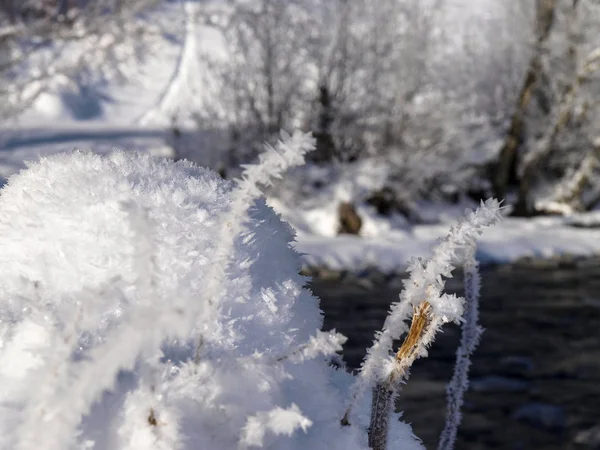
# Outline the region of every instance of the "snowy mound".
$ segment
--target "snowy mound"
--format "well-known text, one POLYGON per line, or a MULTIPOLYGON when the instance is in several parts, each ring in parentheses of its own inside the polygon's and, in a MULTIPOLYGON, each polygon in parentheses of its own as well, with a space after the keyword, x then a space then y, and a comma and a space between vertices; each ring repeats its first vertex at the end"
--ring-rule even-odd
MULTIPOLYGON (((328 358, 341 348, 342 336, 321 332, 322 319, 317 300, 302 288, 305 280, 297 274, 301 262, 290 246, 294 233, 260 200, 246 212, 243 231, 236 235, 227 262, 220 259, 223 232, 233 226, 234 185, 186 162, 170 162, 141 155, 116 152, 107 157, 81 153, 65 154, 45 159, 10 179, 0 197, 0 384, 0 449, 38 449, 41 441, 45 450, 78 448, 109 449, 176 449, 265 447, 275 449, 367 449, 368 397, 349 428, 340 425, 353 377, 328 365, 328 358)), ((403 450, 421 448, 408 427, 399 422, 390 430, 390 445, 401 443, 403 450)))
MULTIPOLYGON (((85 289, 98 290, 118 280, 127 288, 135 289, 136 279, 151 276, 142 272, 145 257, 153 258, 157 274, 156 295, 165 301, 178 291, 190 298, 203 299, 206 267, 211 264, 221 218, 229 209, 231 185, 216 174, 185 162, 174 163, 156 160, 147 156, 115 153, 106 158, 90 154, 75 153, 55 156, 44 160, 10 180, 0 199, 0 263, 5 269, 0 284, 3 309, 16 305, 11 301, 16 291, 28 297, 33 286, 43 303, 57 304, 64 297, 85 289), (149 255, 139 254, 147 237, 151 237, 149 255)), ((317 302, 298 287, 304 281, 295 275, 298 263, 288 245, 293 236, 287 226, 282 224, 266 206, 260 204, 251 212, 253 240, 237 244, 234 259, 242 264, 233 264, 230 284, 220 306, 227 314, 243 320, 228 328, 227 339, 239 341, 238 333, 268 326, 273 334, 261 333, 253 336, 254 348, 243 351, 282 350, 294 340, 305 341, 322 324, 317 302), (269 340, 258 343, 256 337, 269 340)), ((107 321, 120 315, 122 306, 111 303, 102 311, 107 321)))

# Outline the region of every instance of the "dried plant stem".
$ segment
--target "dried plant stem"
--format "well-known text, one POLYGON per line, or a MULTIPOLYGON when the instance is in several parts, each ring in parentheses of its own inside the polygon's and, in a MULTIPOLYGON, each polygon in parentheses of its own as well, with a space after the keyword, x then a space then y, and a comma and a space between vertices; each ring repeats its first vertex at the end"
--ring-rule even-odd
POLYGON ((373 390, 373 395, 369 433, 369 446, 374 450, 385 450, 387 445, 387 439, 389 419, 400 382, 408 378, 409 370, 415 360, 429 341, 428 336, 435 332, 438 323, 432 314, 432 305, 425 300, 415 309, 410 329, 400 348, 396 354, 394 368, 386 380, 377 384, 373 390))
POLYGON ((396 388, 387 380, 386 382, 377 384, 373 389, 371 416, 368 435, 368 443, 370 448, 374 450, 385 450, 387 445, 387 437, 388 433, 389 419, 396 395, 396 388))
POLYGON ((445 278, 451 277, 455 261, 464 259, 464 250, 469 252, 469 259, 473 259, 476 240, 484 229, 498 222, 501 218, 499 201, 489 199, 474 212, 468 212, 466 219, 452 227, 447 237, 441 240, 433 250, 433 256, 428 260, 416 259, 411 262, 408 269, 410 276, 404 283, 404 288, 400 295, 400 301, 392 305, 382 331, 378 333, 372 347, 368 351, 359 375, 351 391, 352 395, 341 422, 342 426, 349 426, 352 408, 367 389, 371 389, 373 393, 372 406, 368 439, 370 447, 374 450, 386 450, 390 417, 399 386, 407 379, 414 360, 427 354, 427 348, 443 324, 449 322, 461 322, 464 311, 464 299, 456 296, 444 294, 445 278), (394 357, 390 357, 394 341, 406 334, 404 340, 394 357), (407 323, 410 317, 410 328, 407 323))
POLYGON ((410 330, 402 345, 396 355, 397 371, 403 376, 405 371, 417 357, 418 351, 425 335, 432 322, 432 308, 429 302, 425 301, 416 308, 413 317, 410 330))
POLYGON ((479 325, 479 301, 481 281, 479 271, 479 265, 475 257, 474 248, 468 252, 464 269, 464 280, 466 304, 462 329, 461 343, 457 351, 457 357, 453 376, 447 388, 447 414, 445 426, 439 439, 438 450, 453 450, 456 443, 457 431, 461 421, 461 410, 464 400, 464 395, 469 385, 469 370, 471 363, 471 357, 480 340, 483 330, 479 325))

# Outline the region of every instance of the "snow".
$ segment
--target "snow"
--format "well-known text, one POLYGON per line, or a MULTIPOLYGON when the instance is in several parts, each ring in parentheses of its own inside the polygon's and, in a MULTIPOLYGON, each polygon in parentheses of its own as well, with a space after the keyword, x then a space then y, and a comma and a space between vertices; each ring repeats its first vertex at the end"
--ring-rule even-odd
MULTIPOLYGON (((184 0, 161 11, 173 34, 157 40, 143 61, 126 67, 128 83, 103 78, 91 84, 58 77, 17 122, 0 130, 0 177, 8 181, 0 197, 0 383, 0 450, 37 448, 42 441, 45 449, 164 449, 261 447, 276 449, 367 449, 366 430, 369 423, 370 394, 357 398, 350 428, 338 425, 357 379, 327 364, 344 342, 343 335, 323 330, 318 301, 302 288, 306 280, 296 274, 301 264, 356 271, 375 266, 385 272, 403 272, 412 257, 427 257, 457 215, 455 209, 431 205, 422 218, 443 223, 410 227, 403 217, 381 218, 369 206, 357 205, 363 221, 362 236, 337 236, 337 205, 380 187, 387 174, 386 167, 369 161, 344 174, 323 199, 301 207, 288 199, 272 196, 267 200, 297 231, 297 237, 257 195, 256 184, 264 184, 267 177, 300 162, 284 151, 261 162, 267 173, 255 168, 238 185, 223 181, 215 174, 186 162, 171 163, 151 156, 172 157, 166 129, 174 118, 192 126, 191 113, 208 104, 217 111, 213 89, 218 82, 201 62, 226 59, 222 37, 215 27, 193 20, 203 4, 184 0)), ((600 230, 581 228, 598 224, 598 212, 563 218, 508 219, 484 233, 478 245, 476 257, 482 263, 508 262, 527 256, 591 255, 600 254, 600 230)), ((396 414, 389 435, 390 447, 411 450, 423 447, 396 414)), ((202 148, 198 159, 214 166, 213 148, 202 148)), ((445 304, 457 300, 445 297, 436 305, 441 312, 445 304)), ((294 147, 305 152, 307 144, 297 140, 294 147)), ((444 312, 455 319, 459 309, 444 312)))
MULTIPOLYGON (((218 58, 224 51, 218 36, 214 36, 214 28, 202 22, 199 13, 201 9, 211 7, 194 1, 163 2, 144 16, 149 33, 148 46, 142 53, 127 46, 120 50, 118 66, 119 73, 111 73, 112 62, 98 61, 99 68, 81 76, 73 74, 55 76, 29 108, 10 122, 24 128, 52 128, 56 126, 76 128, 82 124, 101 125, 105 127, 169 125, 174 116, 184 115, 183 119, 188 119, 191 112, 202 108, 202 101, 206 94, 205 80, 207 71, 200 63, 210 47, 210 58, 218 58)), ((79 48, 74 48, 63 55, 55 64, 59 66, 67 64, 78 55, 79 48)), ((34 92, 40 87, 33 82, 28 88, 34 92)), ((115 37, 106 35, 107 40, 115 37)))
MULTIPOLYGON (((379 190, 388 170, 385 164, 373 159, 339 168, 324 168, 308 165, 293 172, 268 193, 268 202, 297 232, 296 249, 304 255, 305 266, 324 267, 334 270, 359 272, 376 267, 385 273, 397 273, 405 270, 411 257, 427 257, 439 239, 447 234, 450 225, 463 216, 466 209, 472 210, 478 206, 473 201, 462 199, 455 205, 423 201, 413 204, 417 216, 423 223, 412 226, 404 216, 397 214, 386 217, 377 214, 376 209, 364 203, 367 194, 379 190), (338 208, 341 202, 353 201, 362 220, 360 236, 338 235, 338 208)), ((555 216, 528 218, 507 217, 498 225, 485 231, 478 240, 477 259, 483 264, 509 263, 522 258, 551 258, 563 256, 592 256, 600 254, 600 212, 594 211, 565 217, 555 216)))
POLYGON ((198 47, 199 33, 197 22, 197 17, 200 7, 199 3, 183 2, 183 12, 185 19, 185 36, 178 60, 172 75, 157 103, 135 121, 143 126, 158 121, 168 122, 169 119, 178 115, 182 98, 195 99, 201 89, 197 84, 201 74, 200 56, 198 47))
MULTIPOLYGON (((236 183, 224 181, 216 174, 183 161, 174 162, 132 152, 115 152, 104 156, 82 151, 46 157, 9 179, 0 196, 0 267, 0 384, 0 449, 36 449, 42 441, 45 449, 169 449, 262 447, 281 450, 308 448, 366 450, 370 403, 369 394, 360 399, 352 427, 339 426, 353 376, 328 365, 329 358, 339 351, 344 340, 338 333, 320 331, 323 317, 316 300, 303 286, 306 280, 297 273, 302 261, 290 246, 294 233, 256 195, 255 183, 267 183, 266 177, 302 161, 302 154, 313 144, 309 136, 286 136, 236 183)), ((408 450, 423 448, 395 414, 389 442, 408 450)))
MULTIPOLYGON (((410 227, 391 227, 382 217, 367 225, 368 236, 334 235, 337 224, 334 208, 312 209, 308 214, 281 207, 282 216, 293 226, 297 223, 301 224, 297 239, 296 249, 304 255, 306 265, 312 267, 326 267, 333 270, 361 271, 370 268, 377 268, 386 273, 402 272, 412 257, 426 257, 438 240, 447 233, 449 225, 445 223, 410 227), (322 233, 306 232, 306 230, 322 230, 322 233), (316 222, 307 224, 312 218, 316 222), (329 225, 323 230, 325 224, 329 225)), ((476 255, 478 260, 484 264, 510 263, 522 258, 551 258, 563 256, 594 256, 600 254, 600 230, 596 228, 586 228, 598 223, 598 212, 592 212, 569 217, 506 218, 498 225, 485 231, 479 240, 476 255)))

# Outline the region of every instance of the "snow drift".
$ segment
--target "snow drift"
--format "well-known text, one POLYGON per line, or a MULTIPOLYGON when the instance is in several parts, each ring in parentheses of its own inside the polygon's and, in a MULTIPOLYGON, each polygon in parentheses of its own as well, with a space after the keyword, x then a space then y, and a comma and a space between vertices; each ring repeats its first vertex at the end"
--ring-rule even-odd
MULTIPOLYGON (((366 449, 370 401, 367 394, 356 410, 352 426, 340 426, 353 380, 352 375, 332 367, 328 359, 341 348, 344 338, 334 332, 321 332, 322 316, 317 300, 303 286, 306 280, 297 274, 302 262, 292 248, 293 233, 260 198, 254 183, 268 183, 259 170, 266 167, 276 175, 287 166, 297 164, 313 143, 311 138, 297 133, 270 149, 260 165, 248 167, 245 178, 236 184, 221 180, 216 174, 182 161, 176 163, 144 155, 116 152, 106 157, 85 153, 61 154, 39 161, 9 180, 0 197, 0 387, 0 449, 116 449, 268 448, 277 449, 366 449)), ((395 418, 390 430, 389 445, 406 450, 423 448, 407 426, 395 418)))

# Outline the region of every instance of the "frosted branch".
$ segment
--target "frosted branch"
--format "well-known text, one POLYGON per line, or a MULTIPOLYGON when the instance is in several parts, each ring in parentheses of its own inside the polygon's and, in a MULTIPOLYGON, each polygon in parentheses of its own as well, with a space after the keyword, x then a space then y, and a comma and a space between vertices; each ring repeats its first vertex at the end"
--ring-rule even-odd
MULTIPOLYGON (((451 277, 455 261, 459 261, 464 251, 475 247, 476 238, 487 228, 500 220, 500 205, 497 200, 490 199, 484 203, 474 212, 469 211, 466 218, 451 228, 450 233, 434 248, 432 257, 428 261, 416 260, 412 261, 408 270, 410 277, 404 283, 404 289, 400 295, 400 301, 393 305, 381 331, 376 336, 375 342, 369 350, 353 388, 349 406, 341 422, 347 423, 353 406, 359 397, 368 389, 391 390, 393 397, 399 383, 407 377, 409 369, 415 359, 427 354, 427 348, 433 340, 437 331, 445 322, 461 322, 463 310, 463 298, 444 294, 445 278, 451 277), (409 333, 395 356, 391 356, 393 342, 401 337, 404 333, 409 333), (407 322, 412 316, 412 323, 409 330, 407 322)), ((389 415, 389 410, 372 411, 372 415, 385 415, 384 422, 389 415)), ((371 418, 378 423, 382 420, 371 418)))
POLYGON ((479 325, 479 311, 480 281, 479 265, 475 257, 475 248, 471 248, 467 253, 464 269, 464 281, 466 305, 460 346, 457 351, 457 356, 452 379, 447 388, 447 416, 445 426, 440 438, 438 450, 452 450, 455 444, 457 432, 461 419, 461 411, 464 395, 468 388, 469 382, 468 376, 471 363, 470 358, 478 344, 483 330, 479 325))
MULTIPOLYGON (((247 219, 248 211, 256 200, 262 195, 259 185, 268 186, 274 178, 280 178, 287 169, 304 163, 304 155, 314 149, 315 141, 311 135, 296 131, 292 136, 281 131, 281 139, 274 147, 267 144, 265 153, 261 154, 257 164, 247 165, 240 179, 236 180, 236 185, 231 195, 232 200, 229 214, 225 216, 220 226, 218 244, 214 251, 213 263, 206 277, 206 298, 214 317, 203 318, 203 325, 214 323, 217 314, 218 302, 236 237, 241 233, 247 219)), ((202 344, 198 343, 198 348, 202 344)))

